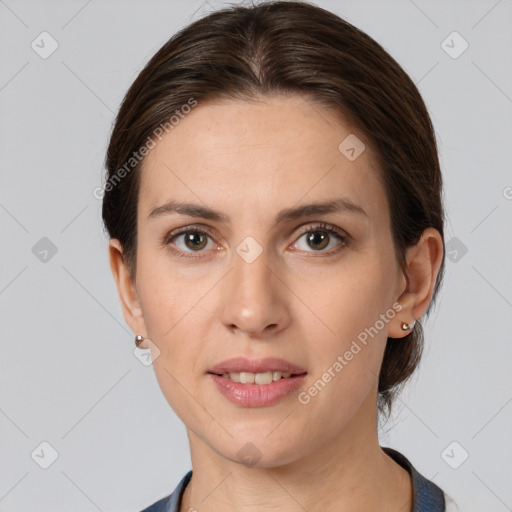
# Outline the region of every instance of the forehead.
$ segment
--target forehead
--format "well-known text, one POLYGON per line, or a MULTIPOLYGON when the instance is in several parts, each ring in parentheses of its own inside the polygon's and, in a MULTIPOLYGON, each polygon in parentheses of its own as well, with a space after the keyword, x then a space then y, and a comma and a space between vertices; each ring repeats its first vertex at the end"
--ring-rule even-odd
POLYGON ((139 198, 139 211, 146 217, 154 207, 170 200, 202 202, 234 214, 276 209, 298 203, 343 196, 360 205, 370 214, 382 215, 382 208, 387 208, 384 191, 379 180, 377 167, 368 145, 364 148, 354 128, 343 122, 340 115, 301 96, 272 97, 259 101, 240 101, 228 100, 199 104, 156 144, 144 160, 139 198))

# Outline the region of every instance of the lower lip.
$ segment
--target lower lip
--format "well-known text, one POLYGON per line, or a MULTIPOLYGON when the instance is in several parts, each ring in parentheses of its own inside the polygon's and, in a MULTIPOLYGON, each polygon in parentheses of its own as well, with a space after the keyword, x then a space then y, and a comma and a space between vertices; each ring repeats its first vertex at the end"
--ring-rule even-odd
POLYGON ((244 384, 235 382, 230 379, 213 374, 209 374, 219 390, 227 399, 236 404, 245 407, 258 407, 271 406, 277 403, 282 399, 291 394, 301 386, 307 374, 304 374, 281 379, 265 385, 253 384, 244 384))

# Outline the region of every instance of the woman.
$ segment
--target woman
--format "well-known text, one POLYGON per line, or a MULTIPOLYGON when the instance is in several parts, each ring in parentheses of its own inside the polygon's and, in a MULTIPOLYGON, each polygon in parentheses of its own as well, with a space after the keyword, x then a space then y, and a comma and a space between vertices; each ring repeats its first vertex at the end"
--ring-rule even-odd
POLYGON ((131 86, 120 109, 108 148, 103 218, 110 237, 110 262, 125 316, 140 348, 150 349, 158 382, 167 401, 186 426, 193 466, 171 494, 155 502, 147 511, 359 510, 433 512, 456 509, 440 487, 420 475, 402 453, 379 446, 376 416, 389 414, 394 396, 418 365, 423 342, 421 319, 428 314, 439 289, 444 267, 442 183, 433 126, 417 88, 397 63, 370 37, 332 13, 304 2, 270 2, 251 7, 233 7, 213 13, 181 30, 157 52, 131 86))

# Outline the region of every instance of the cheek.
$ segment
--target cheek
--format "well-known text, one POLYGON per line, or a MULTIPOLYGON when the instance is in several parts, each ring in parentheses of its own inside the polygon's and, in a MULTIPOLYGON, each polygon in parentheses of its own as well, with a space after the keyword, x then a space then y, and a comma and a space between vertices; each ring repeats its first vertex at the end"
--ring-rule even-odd
MULTIPOLYGON (((323 348, 322 353, 332 355, 332 350, 342 350, 367 329, 371 328, 392 306, 393 274, 389 270, 391 264, 384 255, 373 254, 369 251, 351 254, 338 265, 334 265, 329 271, 317 271, 305 269, 301 273, 295 272, 296 280, 293 284, 294 291, 307 307, 305 313, 297 317, 299 321, 304 321, 304 327, 309 333, 308 339, 323 348)), ((387 323, 383 326, 379 321, 378 328, 386 339, 387 323)))
POLYGON ((311 429, 324 431, 325 436, 332 435, 358 415, 372 414, 373 406, 372 398, 377 396, 378 377, 387 339, 386 329, 374 330, 376 314, 368 307, 367 301, 360 301, 352 299, 335 306, 330 302, 330 310, 337 309, 337 313, 332 313, 326 318, 335 333, 322 337, 315 337, 311 330, 306 335, 310 343, 310 357, 312 370, 305 388, 298 398, 304 413, 311 418, 311 429), (327 426, 323 420, 327 410, 330 419, 327 426), (362 408, 363 402, 368 405, 362 408))
POLYGON ((349 413, 357 406, 377 380, 387 339, 388 326, 396 314, 392 306, 392 273, 385 268, 389 263, 386 258, 367 252, 350 257, 332 273, 318 274, 314 280, 311 275, 305 276, 295 289, 298 296, 307 298, 307 304, 311 306, 311 311, 298 316, 304 334, 310 345, 310 357, 313 367, 313 388, 307 394, 313 398, 316 393, 324 397, 317 400, 319 404, 326 401, 336 408, 335 414, 349 413), (342 396, 343 407, 335 405, 342 396))
POLYGON ((143 309, 144 321, 148 336, 157 347, 152 354, 154 371, 163 394, 178 416, 184 418, 196 414, 194 407, 195 402, 189 397, 196 395, 195 384, 200 371, 199 364, 202 347, 212 314, 209 310, 213 294, 208 294, 215 281, 211 275, 206 275, 200 278, 181 273, 172 267, 164 251, 143 249, 138 252, 137 269, 137 286, 139 298, 143 309))
POLYGON ((200 309, 204 306, 200 304, 211 286, 212 277, 205 273, 201 275, 188 273, 172 263, 172 259, 165 249, 153 248, 147 243, 141 242, 138 249, 137 268, 137 289, 144 313, 146 327, 155 340, 163 344, 173 341, 175 332, 179 331, 183 322, 189 322, 188 315, 195 309, 200 309))

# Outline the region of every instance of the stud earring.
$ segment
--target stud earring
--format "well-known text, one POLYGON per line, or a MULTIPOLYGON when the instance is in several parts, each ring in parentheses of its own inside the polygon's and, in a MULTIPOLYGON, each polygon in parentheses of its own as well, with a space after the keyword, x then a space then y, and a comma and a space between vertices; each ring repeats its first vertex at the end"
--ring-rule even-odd
POLYGON ((137 347, 138 348, 142 342, 143 342, 145 338, 143 336, 139 335, 138 334, 135 338, 135 343, 137 347))
POLYGON ((401 327, 401 329, 405 331, 413 329, 414 325, 415 327, 416 320, 415 320, 410 324, 408 324, 404 322, 402 322, 401 327))

